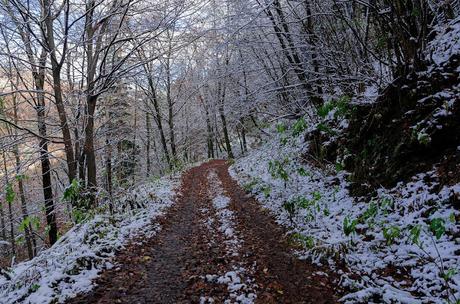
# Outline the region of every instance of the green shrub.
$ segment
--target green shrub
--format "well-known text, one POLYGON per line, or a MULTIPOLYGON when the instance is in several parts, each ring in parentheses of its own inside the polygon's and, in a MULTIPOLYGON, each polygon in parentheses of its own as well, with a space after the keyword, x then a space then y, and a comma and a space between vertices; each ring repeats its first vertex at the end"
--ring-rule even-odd
POLYGON ((297 173, 301 176, 305 177, 307 176, 311 176, 311 173, 305 170, 305 168, 301 167, 297 169, 297 173))
POLYGON ((252 192, 252 191, 257 184, 259 182, 255 179, 253 179, 253 180, 243 185, 243 190, 244 188, 245 192, 252 192))
POLYGON ((400 237, 401 231, 399 227, 395 226, 392 226, 388 227, 383 227, 383 235, 386 240, 388 245, 390 245, 394 243, 394 241, 400 237))
POLYGON ((356 219, 351 220, 349 216, 346 216, 343 223, 343 230, 346 236, 348 236, 351 234, 356 232, 356 225, 358 224, 358 220, 356 219))
POLYGON ((364 223, 365 222, 371 220, 372 220, 377 216, 378 212, 378 205, 373 201, 372 200, 369 204, 368 208, 365 211, 359 218, 360 222, 364 223))
POLYGON ((434 218, 430 223, 430 229, 433 234, 436 238, 436 239, 440 239, 444 234, 446 230, 445 226, 445 222, 444 219, 440 218, 434 218))
POLYGON ((311 236, 306 236, 299 233, 295 233, 294 235, 293 233, 293 238, 298 242, 302 244, 305 247, 309 249, 312 249, 315 245, 315 239, 311 236))
POLYGON ((261 189, 262 193, 264 194, 265 198, 269 198, 271 193, 271 187, 268 185, 264 186, 261 189))
POLYGON ((292 134, 295 138, 296 137, 303 133, 307 128, 308 127, 306 122, 304 118, 302 117, 295 122, 295 123, 292 128, 292 134))
POLYGON ((287 127, 282 123, 278 123, 276 126, 276 128, 277 132, 281 134, 282 133, 284 133, 287 129, 287 127))
POLYGON ((319 123, 317 126, 317 128, 318 130, 326 133, 330 135, 335 135, 337 134, 332 128, 327 125, 323 123, 319 123))
POLYGON ((421 229, 421 225, 416 225, 412 227, 409 232, 409 238, 412 243, 417 245, 421 246, 420 239, 421 229))
POLYGON ((290 220, 292 226, 293 221, 293 217, 296 215, 297 209, 295 203, 296 202, 291 201, 287 201, 282 204, 282 208, 288 213, 289 220, 290 220))
POLYGON ((350 114, 350 109, 349 104, 351 100, 351 98, 350 97, 345 95, 341 97, 336 100, 332 100, 323 104, 322 106, 318 108, 317 113, 319 117, 323 118, 323 119, 327 117, 330 112, 335 109, 334 116, 335 119, 339 118, 346 117, 350 114))
POLYGON ((283 162, 277 161, 279 160, 271 161, 269 163, 269 172, 273 178, 279 178, 285 181, 285 182, 288 181, 289 177, 285 167, 287 165, 288 161, 286 158, 283 162))

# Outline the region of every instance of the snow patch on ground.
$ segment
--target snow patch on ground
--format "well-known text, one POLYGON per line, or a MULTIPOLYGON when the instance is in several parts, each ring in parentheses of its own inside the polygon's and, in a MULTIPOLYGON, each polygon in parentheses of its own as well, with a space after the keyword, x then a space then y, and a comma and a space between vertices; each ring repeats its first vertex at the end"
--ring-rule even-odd
MULTIPOLYGON (((231 200, 229 197, 225 196, 222 184, 214 170, 208 174, 209 188, 209 195, 212 199, 213 206, 216 211, 217 219, 219 223, 219 230, 225 238, 225 246, 228 257, 236 257, 240 255, 240 249, 242 245, 242 241, 239 237, 234 224, 236 217, 233 212, 228 208, 231 200)), ((223 303, 238 303, 249 304, 254 303, 256 296, 255 291, 256 287, 254 281, 251 277, 251 272, 236 261, 232 261, 231 269, 224 274, 220 275, 213 275, 209 274, 205 276, 207 281, 227 285, 227 289, 229 293, 229 298, 223 303)), ((211 303, 208 298, 202 298, 202 303, 211 303)))
POLYGON ((353 199, 347 191, 346 172, 335 172, 333 165, 321 171, 301 159, 307 147, 301 138, 291 136, 286 144, 285 134, 275 136, 264 145, 250 152, 247 156, 237 160, 230 170, 231 175, 260 201, 262 205, 273 213, 280 224, 289 228, 292 239, 302 244, 305 249, 298 252, 299 257, 311 260, 320 265, 326 265, 341 274, 341 284, 353 291, 341 300, 346 303, 367 303, 374 299, 386 303, 444 303, 448 300, 460 299, 460 237, 460 213, 445 201, 454 193, 460 197, 459 185, 444 188, 436 192, 436 182, 424 183, 436 173, 429 172, 415 176, 412 182, 398 185, 393 189, 380 189, 378 195, 369 201, 353 199), (344 272, 338 269, 337 260, 344 261, 349 269, 344 272), (446 233, 435 236, 433 231, 436 221, 440 230, 445 229, 446 233), (447 283, 441 276, 449 276, 447 283))
POLYGON ((134 196, 145 208, 132 210, 112 216, 105 214, 98 214, 86 222, 75 226, 70 230, 52 247, 42 252, 32 260, 18 264, 9 270, 10 280, 0 276, 0 300, 1 304, 16 303, 23 303, 38 304, 62 302, 81 293, 89 292, 94 286, 92 282, 99 274, 101 270, 113 267, 110 262, 116 252, 136 236, 145 235, 146 237, 153 236, 161 227, 152 224, 152 220, 163 214, 168 207, 173 204, 174 190, 180 182, 177 178, 168 177, 136 187, 126 196, 134 196))
POLYGON ((436 65, 441 66, 446 62, 448 62, 452 56, 460 54, 460 17, 458 17, 447 24, 438 29, 438 35, 429 45, 429 50, 431 54, 431 58, 436 65))

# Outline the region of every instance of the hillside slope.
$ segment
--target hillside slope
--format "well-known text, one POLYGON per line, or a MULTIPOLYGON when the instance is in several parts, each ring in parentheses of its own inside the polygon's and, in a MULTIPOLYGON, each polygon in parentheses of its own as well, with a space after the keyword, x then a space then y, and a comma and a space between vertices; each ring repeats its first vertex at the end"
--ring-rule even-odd
POLYGON ((376 195, 369 197, 352 197, 349 192, 350 184, 347 180, 350 174, 331 164, 319 168, 317 163, 304 157, 310 146, 296 132, 295 125, 290 129, 278 126, 278 133, 261 146, 237 161, 231 169, 233 175, 245 189, 255 195, 258 200, 277 217, 278 222, 288 228, 292 241, 301 244, 303 248, 298 251, 299 258, 309 259, 320 265, 327 265, 341 275, 341 284, 349 290, 349 294, 341 299, 346 303, 445 303, 448 299, 455 302, 460 296, 460 276, 458 269, 460 262, 460 213, 449 201, 449 196, 460 196, 460 183, 438 187, 436 170, 414 175, 408 183, 400 183, 391 189, 379 188, 376 195), (431 182, 425 183, 428 178, 431 182))
POLYGON ((147 238, 156 234, 161 227, 154 221, 160 216, 172 205, 178 181, 174 178, 167 177, 154 182, 141 185, 128 192, 116 206, 117 210, 115 215, 103 213, 97 214, 83 223, 77 225, 64 234, 55 245, 48 249, 43 251, 32 260, 15 265, 0 277, 0 303, 27 303, 32 304, 59 303, 80 293, 89 291, 94 287, 93 281, 104 270, 114 267, 112 260, 116 253, 123 249, 128 243, 140 238, 147 238))

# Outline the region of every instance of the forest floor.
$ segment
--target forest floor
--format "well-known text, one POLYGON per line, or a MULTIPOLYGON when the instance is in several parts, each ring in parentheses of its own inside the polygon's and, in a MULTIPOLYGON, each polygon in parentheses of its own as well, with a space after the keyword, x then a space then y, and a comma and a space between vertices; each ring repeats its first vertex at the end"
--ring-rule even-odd
POLYGON ((292 252, 292 246, 281 227, 276 224, 274 219, 257 201, 246 194, 229 175, 227 162, 221 160, 213 160, 187 171, 182 177, 181 188, 174 204, 160 222, 162 228, 160 232, 142 245, 133 242, 117 255, 114 268, 104 271, 96 281, 97 286, 90 293, 81 295, 67 302, 71 303, 254 303, 337 303, 340 296, 338 276, 328 270, 298 259, 292 252))

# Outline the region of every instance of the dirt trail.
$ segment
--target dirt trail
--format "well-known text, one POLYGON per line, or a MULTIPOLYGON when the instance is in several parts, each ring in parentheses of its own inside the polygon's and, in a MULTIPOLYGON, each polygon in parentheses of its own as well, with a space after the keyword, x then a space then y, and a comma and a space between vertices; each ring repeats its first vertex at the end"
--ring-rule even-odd
POLYGON ((336 277, 329 272, 297 259, 292 252, 282 230, 254 199, 248 197, 230 176, 225 161, 215 160, 191 169, 183 175, 181 188, 176 203, 162 220, 162 230, 152 239, 143 241, 142 245, 135 241, 118 255, 116 261, 118 267, 104 272, 96 282, 98 286, 92 292, 68 301, 70 303, 253 303, 337 303, 337 298, 334 289, 336 277))

